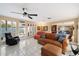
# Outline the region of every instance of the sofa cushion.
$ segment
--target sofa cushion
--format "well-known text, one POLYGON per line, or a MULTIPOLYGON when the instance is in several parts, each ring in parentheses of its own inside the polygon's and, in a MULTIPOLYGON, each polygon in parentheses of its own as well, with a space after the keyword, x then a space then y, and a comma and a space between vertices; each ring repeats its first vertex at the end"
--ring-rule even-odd
POLYGON ((51 33, 46 33, 46 39, 49 39, 56 40, 56 36, 54 32, 53 34, 51 33))
POLYGON ((63 52, 64 53, 67 49, 68 44, 68 40, 66 39, 64 39, 62 44, 63 52))

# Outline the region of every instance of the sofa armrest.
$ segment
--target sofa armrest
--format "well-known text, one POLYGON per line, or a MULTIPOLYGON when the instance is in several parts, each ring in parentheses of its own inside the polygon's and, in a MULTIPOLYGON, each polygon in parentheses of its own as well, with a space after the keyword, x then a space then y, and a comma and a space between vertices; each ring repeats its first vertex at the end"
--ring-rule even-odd
POLYGON ((67 49, 68 43, 67 39, 64 39, 62 45, 62 52, 65 53, 67 49))
POLYGON ((36 35, 38 34, 34 35, 34 39, 39 39, 40 37, 40 35, 36 35))

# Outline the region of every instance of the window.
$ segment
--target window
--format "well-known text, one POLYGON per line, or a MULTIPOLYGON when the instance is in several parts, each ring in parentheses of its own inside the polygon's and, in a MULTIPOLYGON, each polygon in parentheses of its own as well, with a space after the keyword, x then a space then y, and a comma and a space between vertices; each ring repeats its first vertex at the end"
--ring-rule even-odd
POLYGON ((0 20, 0 37, 4 37, 6 32, 11 32, 13 34, 17 33, 16 32, 16 22, 14 21, 2 20, 0 20))

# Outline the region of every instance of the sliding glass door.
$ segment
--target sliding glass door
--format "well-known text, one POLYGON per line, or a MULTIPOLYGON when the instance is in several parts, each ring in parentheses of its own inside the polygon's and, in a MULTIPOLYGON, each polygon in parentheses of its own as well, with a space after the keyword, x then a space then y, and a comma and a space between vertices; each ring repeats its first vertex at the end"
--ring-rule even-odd
POLYGON ((14 21, 7 21, 7 32, 13 33, 12 34, 13 36, 16 35, 16 22, 14 21))
POLYGON ((4 20, 0 20, 0 39, 3 38, 4 38, 5 34, 5 33, 9 32, 13 35, 17 34, 16 33, 16 22, 14 21, 4 20))
POLYGON ((29 23, 28 26, 28 35, 29 37, 33 37, 36 32, 36 29, 35 24, 31 23, 29 23))
POLYGON ((19 36, 21 37, 26 35, 26 30, 25 21, 20 21, 19 24, 19 36))
POLYGON ((5 35, 4 34, 6 31, 6 24, 5 20, 0 20, 0 39, 2 39, 5 35))

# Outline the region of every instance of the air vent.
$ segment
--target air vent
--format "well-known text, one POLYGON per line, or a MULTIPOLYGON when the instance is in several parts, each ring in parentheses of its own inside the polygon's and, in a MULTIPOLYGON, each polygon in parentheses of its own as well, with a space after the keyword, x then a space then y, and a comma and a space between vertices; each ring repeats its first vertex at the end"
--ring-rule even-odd
POLYGON ((48 17, 48 19, 53 19, 49 17, 48 17))

